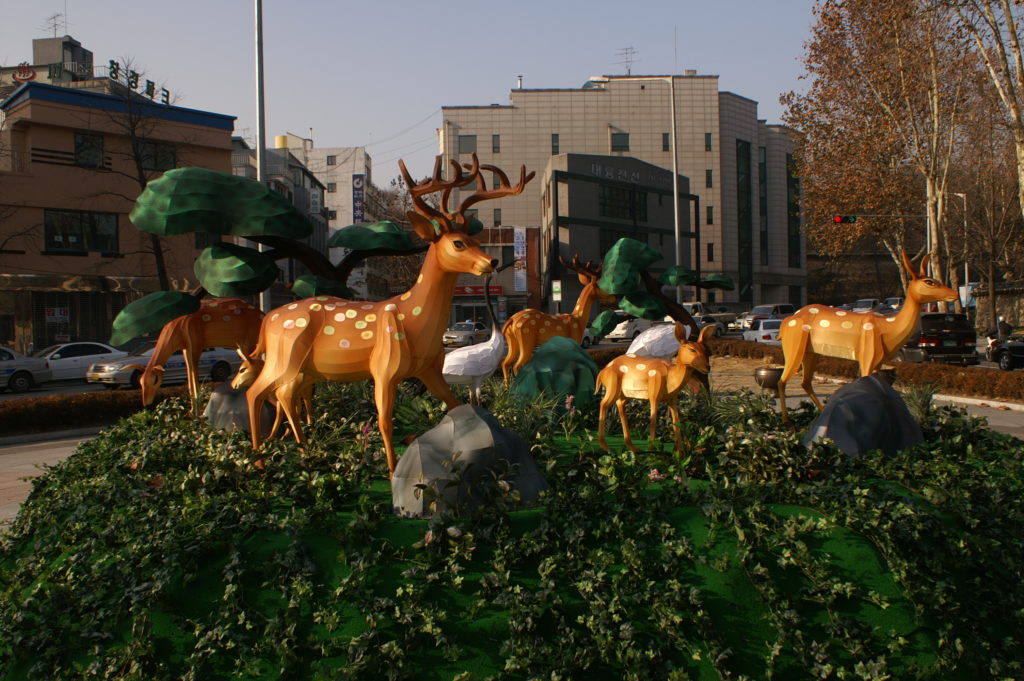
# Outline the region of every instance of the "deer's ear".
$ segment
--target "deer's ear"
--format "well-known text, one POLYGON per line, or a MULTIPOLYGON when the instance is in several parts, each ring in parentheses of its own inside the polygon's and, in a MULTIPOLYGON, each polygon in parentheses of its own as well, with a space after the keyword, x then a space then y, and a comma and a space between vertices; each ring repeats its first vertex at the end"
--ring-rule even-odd
POLYGON ((698 343, 705 345, 707 341, 713 336, 715 328, 714 324, 709 324, 702 329, 699 335, 698 339, 698 343))
POLYGON ((923 278, 927 277, 927 266, 929 261, 931 257, 931 253, 927 253, 923 256, 919 266, 919 270, 915 278, 923 278))
POLYGON ((901 254, 903 265, 906 270, 908 275, 912 278, 917 278, 917 271, 908 255, 905 250, 901 250, 901 254))
POLYGON ((681 343, 686 342, 690 334, 690 327, 675 321, 674 326, 674 335, 677 341, 681 343))
POLYGON ((439 233, 435 222, 425 217, 413 212, 407 212, 407 216, 416 232, 420 237, 426 241, 431 242, 435 241, 438 237, 439 233))

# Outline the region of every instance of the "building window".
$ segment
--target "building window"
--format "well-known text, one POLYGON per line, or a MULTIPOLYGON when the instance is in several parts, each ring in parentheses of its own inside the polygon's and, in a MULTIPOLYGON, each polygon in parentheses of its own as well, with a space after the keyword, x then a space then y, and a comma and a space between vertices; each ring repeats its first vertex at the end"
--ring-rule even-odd
POLYGON ((476 135, 458 135, 458 154, 469 154, 476 153, 477 149, 476 140, 476 135))
POLYGON ((620 187, 601 185, 599 189, 599 216, 623 219, 631 219, 637 222, 647 222, 647 193, 620 187))
POLYGON ((337 210, 332 209, 328 209, 327 214, 328 221, 329 220, 336 220, 337 218, 337 210))
POLYGON ((706 245, 706 251, 707 261, 710 262, 714 261, 714 243, 709 241, 706 245))
POLYGON ((611 132, 611 152, 619 151, 622 152, 630 150, 629 143, 629 133, 619 132, 611 132))
POLYGON ((139 160, 143 170, 164 171, 172 169, 176 167, 176 149, 174 145, 165 143, 141 142, 138 147, 139 160))
POLYGON ((492 176, 492 189, 500 189, 500 178, 495 172, 492 176))
POLYGON ((607 229, 603 228, 599 230, 599 253, 606 253, 622 238, 636 237, 633 233, 628 231, 607 229))
POLYGON ((75 133, 74 143, 75 147, 75 164, 79 166, 97 168, 103 166, 104 146, 103 136, 99 135, 83 133, 75 133))
POLYGON ((713 169, 706 169, 706 188, 713 188, 713 169))
POLYGON ((330 166, 338 164, 337 163, 337 159, 336 155, 327 155, 326 158, 326 164, 330 166))
POLYGON ((78 211, 44 210, 45 236, 45 248, 49 251, 95 251, 116 253, 118 249, 117 215, 112 213, 101 213, 78 211))
POLYGON ((671 151, 671 144, 670 133, 662 133, 662 151, 671 151))
POLYGON ((551 136, 551 154, 555 155, 560 153, 559 148, 559 134, 554 132, 551 136))
POLYGON ((759 204, 760 265, 769 265, 767 192, 767 162, 766 147, 760 146, 758 150, 758 182, 759 204))
POLYGON ((500 134, 492 134, 492 153, 500 153, 500 134))
POLYGON ((337 189, 337 183, 333 182, 329 182, 328 184, 327 182, 327 193, 336 193, 337 189))
POLYGON ((705 151, 712 151, 712 133, 708 132, 709 133, 705 133, 705 151))
POLYGON ((714 224, 714 207, 710 205, 706 207, 706 224, 710 225, 714 224))
POLYGON ((493 226, 497 227, 501 226, 502 222, 501 208, 494 208, 493 211, 493 226))
POLYGON ((799 200, 800 196, 800 183, 796 173, 796 167, 795 162, 791 154, 787 154, 786 158, 787 172, 787 226, 788 266, 792 268, 801 268, 800 214, 799 200))

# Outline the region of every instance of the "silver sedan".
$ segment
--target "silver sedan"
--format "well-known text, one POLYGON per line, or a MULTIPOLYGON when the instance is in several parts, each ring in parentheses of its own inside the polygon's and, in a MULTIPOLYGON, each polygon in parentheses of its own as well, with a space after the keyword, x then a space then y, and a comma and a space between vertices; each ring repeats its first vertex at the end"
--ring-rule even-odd
MULTIPOLYGON (((142 369, 149 361, 153 351, 152 347, 143 353, 111 361, 96 363, 90 366, 86 376, 87 382, 102 384, 111 390, 123 386, 138 387, 142 369)), ((216 382, 224 381, 236 372, 241 363, 241 359, 235 350, 223 348, 208 348, 202 352, 198 363, 200 381, 210 380, 216 382)), ((161 384, 182 383, 186 381, 186 370, 183 356, 180 352, 172 355, 164 365, 165 372, 161 384)))
POLYGON ((41 358, 27 357, 7 348, 0 348, 0 389, 6 388, 12 392, 24 392, 36 386, 51 380, 52 372, 46 360, 41 358))

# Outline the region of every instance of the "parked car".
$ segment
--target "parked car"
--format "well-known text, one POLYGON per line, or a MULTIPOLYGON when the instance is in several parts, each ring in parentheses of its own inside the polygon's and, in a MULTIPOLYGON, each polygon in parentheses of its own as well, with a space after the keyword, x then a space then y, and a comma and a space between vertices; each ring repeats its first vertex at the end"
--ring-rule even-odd
POLYGON ((84 380, 90 366, 94 363, 119 359, 128 356, 127 352, 99 342, 72 342, 53 345, 34 353, 33 357, 45 359, 51 371, 51 379, 55 381, 60 380, 84 380))
POLYGON ((614 313, 622 319, 611 332, 605 336, 605 340, 612 341, 630 341, 635 338, 643 331, 651 327, 653 324, 650 320, 634 317, 621 310, 616 310, 614 313))
POLYGON ((1007 371, 1024 367, 1024 336, 1018 335, 1011 337, 1005 341, 996 343, 992 351, 992 361, 996 362, 1000 369, 1007 371))
POLYGON ((36 386, 49 381, 51 377, 51 371, 44 358, 27 357, 7 348, 0 348, 0 389, 6 389, 16 393, 25 392, 36 386))
POLYGON ((747 315, 744 322, 744 329, 749 330, 756 319, 776 318, 781 319, 795 313, 795 307, 791 304, 763 304, 754 307, 747 315))
POLYGON ((889 297, 882 301, 877 311, 882 313, 898 311, 904 305, 904 297, 889 297))
POLYGON ((856 300, 851 308, 853 312, 864 313, 873 312, 879 309, 881 304, 878 299, 870 298, 865 299, 856 300))
POLYGON ((976 351, 977 332, 965 314, 951 313, 925 313, 920 316, 917 328, 894 358, 897 361, 922 362, 936 362, 965 365, 979 364, 980 359, 976 351))
POLYGON ((698 326, 697 332, 702 330, 707 326, 714 326, 715 330, 711 333, 715 337, 721 337, 726 331, 726 325, 718 318, 709 315, 705 315, 694 318, 698 326))
MULTIPOLYGON (((118 359, 106 360, 90 365, 86 377, 87 382, 101 384, 110 389, 125 387, 138 388, 142 371, 136 365, 146 365, 149 361, 156 344, 141 353, 118 359)), ((221 383, 235 373, 241 364, 241 359, 235 349, 219 348, 207 348, 201 353, 199 361, 199 370, 200 380, 208 380, 221 383)), ((186 371, 183 355, 179 352, 172 355, 165 364, 162 384, 182 383, 186 381, 186 371)))
POLYGON ((782 319, 763 318, 754 320, 750 328, 743 333, 744 340, 766 343, 770 345, 780 345, 779 335, 782 319))
POLYGON ((443 345, 447 347, 455 347, 471 345, 488 340, 490 336, 490 329, 481 322, 468 320, 464 322, 457 323, 447 329, 443 335, 443 345))

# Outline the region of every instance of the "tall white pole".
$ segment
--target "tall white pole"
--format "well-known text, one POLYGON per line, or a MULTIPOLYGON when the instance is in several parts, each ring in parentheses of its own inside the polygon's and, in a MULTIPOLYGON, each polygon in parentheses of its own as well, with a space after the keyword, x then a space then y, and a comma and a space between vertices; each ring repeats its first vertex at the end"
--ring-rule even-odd
MULTIPOLYGON (((257 180, 265 183, 266 173, 266 143, 263 62, 262 0, 255 0, 255 34, 256 56, 257 122, 257 143, 256 150, 257 180)), ((260 308, 266 314, 271 309, 271 295, 269 287, 260 294, 260 308)), ((258 250, 263 251, 268 250, 262 243, 258 250)))
MULTIPOLYGON (((674 74, 669 77, 671 104, 670 102, 671 120, 671 141, 673 185, 674 228, 675 246, 675 266, 682 266, 683 262, 680 218, 679 189, 678 183, 679 179, 678 166, 677 137, 676 104, 675 87, 674 88, 675 76, 674 74)), ((683 293, 682 286, 677 286, 677 302, 683 302, 683 293)), ((697 251, 696 257, 700 257, 699 250, 699 243, 694 247, 697 251)))

